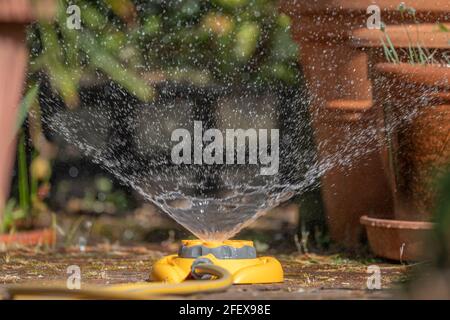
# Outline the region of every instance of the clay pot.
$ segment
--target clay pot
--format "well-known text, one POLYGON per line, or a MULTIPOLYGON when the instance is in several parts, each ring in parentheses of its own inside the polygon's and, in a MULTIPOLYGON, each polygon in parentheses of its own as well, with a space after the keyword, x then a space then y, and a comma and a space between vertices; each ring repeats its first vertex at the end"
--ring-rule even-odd
POLYGON ((20 0, 1 0, 0 5, 0 113, 0 205, 0 223, 2 214, 3 207, 9 192, 10 179, 15 153, 16 138, 15 140, 17 112, 20 99, 25 78, 25 73, 28 56, 25 40, 25 26, 36 18, 47 18, 53 14, 55 8, 53 0, 38 1, 20 0))
MULTIPOLYGON (((374 107, 381 109, 387 105, 385 116, 387 128, 398 126, 397 134, 402 137, 400 143, 395 133, 391 152, 396 155, 393 162, 389 162, 395 167, 395 175, 391 176, 392 187, 395 194, 395 216, 400 219, 419 220, 429 218, 432 203, 430 194, 426 195, 424 184, 426 166, 430 170, 438 164, 429 159, 440 150, 434 150, 426 140, 432 139, 437 141, 441 140, 440 145, 445 144, 447 126, 449 122, 448 109, 445 104, 447 73, 450 69, 436 66, 420 67, 415 67, 408 65, 396 66, 389 64, 382 64, 377 67, 375 72, 369 72, 373 82, 381 75, 384 79, 378 79, 379 84, 375 89, 378 101, 374 107), (430 104, 434 103, 433 95, 440 95, 442 105, 430 108, 430 104), (418 162, 420 156, 411 153, 422 152, 422 157, 427 157, 427 161, 418 162), (408 193, 415 194, 412 199, 403 192, 408 188, 412 188, 408 193), (425 105, 420 110, 420 114, 417 118, 413 114, 421 105, 425 105), (413 121, 404 122, 400 120, 414 116, 413 121), (409 149, 407 157, 405 147, 409 149), (412 164, 405 167, 406 162, 412 164), (400 149, 405 149, 402 153, 400 149)), ((398 52, 401 60, 407 60, 402 49, 408 48, 411 43, 421 43, 421 47, 436 51, 435 57, 439 56, 440 51, 444 51, 450 49, 450 33, 440 32, 437 24, 426 24, 394 25, 388 25, 385 30, 398 52)), ((385 60, 381 41, 384 37, 384 33, 379 30, 370 30, 362 28, 352 32, 352 42, 354 46, 366 51, 369 55, 369 68, 373 69, 376 64, 385 60)), ((440 166, 445 165, 445 159, 440 159, 440 166)), ((450 24, 445 24, 448 29, 450 24)))
POLYGON ((446 168, 450 161, 450 68, 436 65, 420 66, 405 64, 397 64, 384 63, 376 65, 375 71, 378 75, 374 87, 374 102, 384 110, 386 126, 386 137, 389 144, 391 159, 391 180, 394 192, 395 214, 396 219, 405 220, 425 221, 430 220, 434 207, 434 197, 433 182, 446 171, 446 168))
POLYGON ((372 218, 364 215, 361 219, 361 224, 366 225, 367 235, 372 251, 378 256, 397 261, 419 261, 429 258, 429 251, 426 250, 425 244, 428 236, 434 225, 429 222, 403 221, 388 219, 384 219, 372 218))
POLYGON ((394 219, 361 218, 361 223, 366 226, 369 243, 374 253, 382 257, 398 260, 421 260, 429 258, 424 244, 432 226, 430 222, 434 206, 434 198, 433 181, 445 172, 450 160, 450 68, 435 65, 421 66, 405 64, 380 63, 375 66, 374 79, 374 105, 384 110, 386 129, 383 134, 390 149, 390 177, 395 202, 394 219))
POLYGON ((39 229, 41 230, 27 231, 23 231, 10 234, 6 234, 0 235, 0 244, 8 245, 15 244, 27 246, 48 245, 50 246, 56 244, 56 235, 55 230, 51 229, 39 229))

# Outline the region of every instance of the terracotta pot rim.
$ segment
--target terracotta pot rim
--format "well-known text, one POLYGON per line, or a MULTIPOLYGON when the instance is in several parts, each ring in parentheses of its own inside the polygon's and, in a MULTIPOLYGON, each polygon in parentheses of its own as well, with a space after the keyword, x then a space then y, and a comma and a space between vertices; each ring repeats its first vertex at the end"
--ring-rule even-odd
POLYGON ((391 219, 373 218, 366 215, 360 218, 360 223, 365 226, 382 228, 389 229, 397 229, 420 230, 430 230, 434 228, 434 223, 426 221, 417 221, 399 220, 391 219))
MULTIPOLYGON (((325 12, 348 11, 362 11, 365 13, 369 5, 374 4, 378 5, 382 11, 396 11, 401 1, 399 0, 378 0, 377 3, 367 0, 353 0, 309 1, 301 2, 301 6, 298 1, 288 0, 281 0, 281 7, 295 9, 296 12, 325 12)), ((434 12, 448 12, 450 9, 449 3, 445 0, 426 1, 414 0, 408 1, 408 5, 414 7, 417 11, 434 12)))
POLYGON ((57 0, 41 0, 37 1, 25 0, 0 0, 0 24, 4 23, 8 23, 27 24, 33 21, 42 19, 45 20, 49 20, 55 16, 57 5, 57 0))
MULTIPOLYGON (((385 33, 388 34, 392 42, 396 48, 408 48, 411 42, 418 42, 422 43, 422 46, 432 49, 446 49, 450 48, 450 42, 449 44, 450 34, 440 31, 435 23, 422 23, 418 24, 396 25, 386 25, 386 31, 367 29, 369 28, 360 28, 351 32, 351 39, 350 43, 355 47, 364 48, 382 48, 381 38, 385 40, 385 33)), ((448 28, 450 28, 450 23, 442 23, 448 28)))
POLYGON ((401 63, 397 64, 393 63, 379 63, 375 65, 375 70, 384 75, 394 78, 399 78, 405 81, 415 83, 423 84, 436 87, 442 87, 446 88, 450 87, 450 66, 434 65, 412 65, 408 63, 401 63))
POLYGON ((23 231, 18 231, 12 234, 0 234, 0 243, 5 244, 17 243, 23 245, 51 244, 56 243, 56 231, 52 228, 38 228, 38 229, 23 231))
POLYGON ((415 73, 419 74, 431 72, 430 71, 434 72, 438 72, 442 74, 447 77, 450 76, 450 66, 446 66, 434 64, 418 65, 413 65, 409 63, 404 62, 396 64, 397 63, 382 62, 384 63, 377 63, 375 67, 378 70, 382 72, 396 74, 406 74, 415 73))

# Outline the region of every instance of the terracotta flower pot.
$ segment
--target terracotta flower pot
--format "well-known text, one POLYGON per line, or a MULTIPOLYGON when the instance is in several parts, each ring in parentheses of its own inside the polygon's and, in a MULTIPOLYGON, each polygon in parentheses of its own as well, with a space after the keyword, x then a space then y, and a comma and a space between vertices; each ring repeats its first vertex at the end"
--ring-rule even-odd
POLYGON ((389 219, 380 219, 363 216, 360 221, 366 227, 368 239, 373 252, 378 256, 393 260, 402 261, 418 261, 430 258, 429 250, 426 250, 425 244, 428 236, 433 227, 433 223, 427 222, 405 221, 389 219))
POLYGON ((450 67, 434 65, 420 66, 405 64, 397 64, 383 63, 376 65, 375 70, 379 75, 374 88, 374 102, 384 110, 387 130, 387 140, 390 146, 392 181, 394 193, 396 219, 405 220, 425 221, 430 220, 434 207, 433 180, 444 173, 450 160, 450 67))
POLYGON ((17 244, 26 246, 47 245, 51 246, 55 244, 56 240, 56 235, 55 230, 51 229, 42 229, 38 230, 28 231, 23 231, 10 234, 6 234, 0 235, 0 244, 9 245, 13 244, 17 244))
POLYGON ((366 228, 370 245, 374 253, 382 257, 399 260, 420 260, 428 258, 425 242, 432 226, 429 221, 433 213, 435 193, 433 189, 434 179, 445 172, 450 160, 450 67, 433 65, 423 66, 418 65, 381 63, 375 66, 374 77, 374 104, 384 110, 386 130, 383 134, 387 144, 389 144, 391 181, 395 204, 394 217, 390 219, 382 219, 370 217, 361 217, 361 222, 366 228))
POLYGON ((17 113, 18 105, 21 97, 24 80, 28 54, 25 41, 25 26, 36 18, 47 18, 52 15, 55 7, 53 0, 36 1, 22 0, 1 0, 0 5, 0 113, 0 224, 2 215, 3 207, 9 192, 10 177, 15 156, 15 149, 16 141, 15 137, 17 113))

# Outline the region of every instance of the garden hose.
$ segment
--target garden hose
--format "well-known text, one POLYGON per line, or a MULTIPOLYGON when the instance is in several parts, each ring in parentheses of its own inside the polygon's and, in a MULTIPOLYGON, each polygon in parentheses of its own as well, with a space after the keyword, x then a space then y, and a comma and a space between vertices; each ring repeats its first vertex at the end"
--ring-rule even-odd
POLYGON ((6 299, 62 299, 66 298, 73 299, 134 299, 138 300, 162 298, 169 295, 184 295, 196 293, 205 293, 223 291, 233 284, 233 279, 230 273, 223 268, 212 264, 197 264, 194 269, 196 274, 213 276, 211 280, 189 280, 176 284, 152 283, 135 283, 115 285, 102 287, 100 286, 91 286, 78 290, 69 290, 63 285, 48 287, 20 285, 10 286, 5 288, 4 293, 6 299))

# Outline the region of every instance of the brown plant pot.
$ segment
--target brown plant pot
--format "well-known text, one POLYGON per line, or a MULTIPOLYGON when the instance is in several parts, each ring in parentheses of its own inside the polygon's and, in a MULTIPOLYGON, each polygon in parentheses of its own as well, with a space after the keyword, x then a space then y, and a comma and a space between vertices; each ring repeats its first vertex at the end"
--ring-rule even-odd
POLYGON ((376 65, 375 71, 378 75, 374 90, 374 103, 384 110, 387 129, 386 137, 390 146, 391 160, 391 180, 394 192, 395 212, 395 218, 403 220, 425 221, 430 220, 434 207, 434 197, 433 182, 441 175, 445 173, 450 162, 450 67, 434 65, 422 66, 403 64, 382 63, 376 65))
POLYGON ((54 229, 38 229, 40 230, 27 231, 23 231, 17 232, 10 234, 6 234, 0 235, 0 244, 8 245, 15 244, 27 246, 47 245, 51 246, 56 243, 56 234, 54 229))
POLYGON ((429 258, 429 250, 426 250, 425 245, 426 241, 430 234, 433 224, 429 222, 407 221, 389 219, 371 218, 367 216, 363 216, 360 220, 362 225, 366 226, 367 234, 371 249, 377 256, 398 261, 420 261, 429 258))
POLYGON ((55 8, 55 4, 54 0, 35 1, 25 0, 1 0, 0 5, 0 113, 0 224, 4 205, 9 192, 10 179, 15 153, 16 137, 15 137, 17 113, 18 107, 22 92, 28 55, 25 39, 25 26, 36 18, 47 18, 53 14, 55 8))

